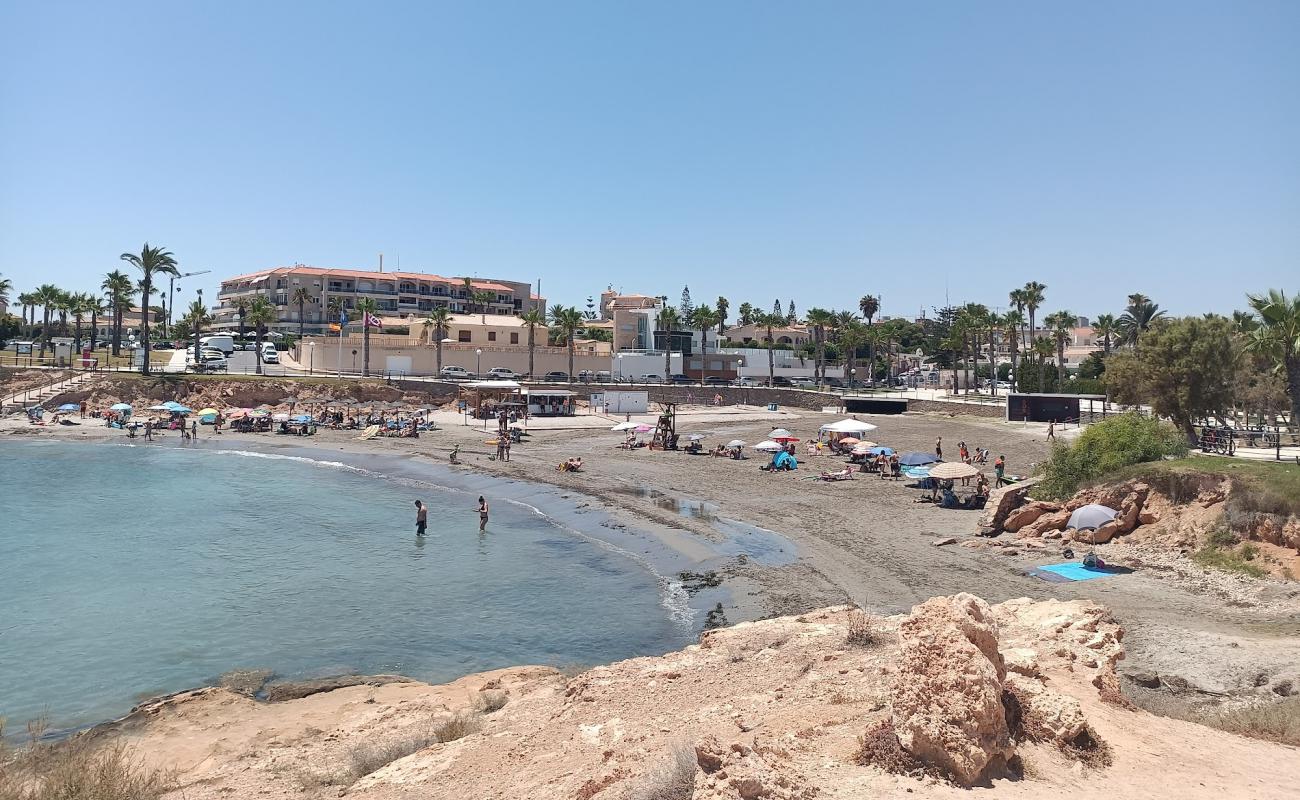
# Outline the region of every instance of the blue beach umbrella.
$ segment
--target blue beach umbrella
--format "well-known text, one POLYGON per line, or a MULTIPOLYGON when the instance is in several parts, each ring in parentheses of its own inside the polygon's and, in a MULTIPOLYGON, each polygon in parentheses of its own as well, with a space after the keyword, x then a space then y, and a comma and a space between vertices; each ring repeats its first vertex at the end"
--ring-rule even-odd
POLYGON ((914 479, 922 479, 927 478, 930 476, 928 467, 909 467, 904 469, 903 470, 903 474, 907 477, 914 479))
POLYGON ((921 466, 941 461, 938 457, 931 453, 914 452, 910 452, 900 457, 900 463, 905 466, 921 466))
POLYGON ((120 402, 111 406, 109 410, 118 411, 130 411, 134 409, 129 403, 120 402))
POLYGON ((72 411, 77 411, 81 408, 78 404, 72 403, 66 403, 59 406, 57 410, 61 412, 72 411))
POLYGON ((290 421, 297 423, 307 423, 312 421, 312 419, 309 415, 305 414, 300 414, 295 416, 291 417, 290 421))
POLYGON ((168 408, 168 410, 174 413, 185 414, 192 413, 192 409, 185 406, 179 404, 176 404, 168 408))
POLYGON ((883 446, 869 448, 868 452, 872 455, 881 455, 892 456, 895 452, 892 448, 883 446))

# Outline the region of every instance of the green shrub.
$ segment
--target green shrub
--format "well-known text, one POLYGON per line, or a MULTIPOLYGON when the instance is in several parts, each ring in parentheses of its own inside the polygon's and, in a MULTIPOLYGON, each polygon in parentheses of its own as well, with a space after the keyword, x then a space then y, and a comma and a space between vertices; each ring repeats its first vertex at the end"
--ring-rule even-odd
POLYGON ((1157 461, 1170 456, 1185 456, 1188 449, 1185 439, 1171 424, 1130 412, 1089 426, 1072 444, 1057 444, 1044 467, 1044 477, 1034 494, 1044 498, 1061 498, 1073 494, 1082 483, 1102 478, 1120 469, 1137 463, 1157 461))

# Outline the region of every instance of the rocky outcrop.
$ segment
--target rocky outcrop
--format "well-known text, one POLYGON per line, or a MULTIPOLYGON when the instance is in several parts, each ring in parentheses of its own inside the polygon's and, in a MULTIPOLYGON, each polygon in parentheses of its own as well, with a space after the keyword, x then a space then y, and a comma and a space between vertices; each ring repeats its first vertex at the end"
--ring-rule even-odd
POLYGON ((1006 531, 1015 532, 1035 522, 1046 513, 1059 511, 1061 508, 1060 504, 1047 501, 1033 501, 1014 510, 1007 515, 1002 527, 1006 531))
POLYGON ((808 785, 805 779, 790 766, 790 753, 783 748, 772 746, 753 746, 737 741, 724 747, 715 736, 709 736, 696 743, 694 750, 703 777, 697 777, 692 800, 805 800, 811 800, 817 796, 817 789, 808 785))
POLYGON ((1003 768, 1014 753, 1002 703, 1002 684, 1006 673, 998 645, 998 634, 989 606, 980 599, 965 593, 954 596, 931 599, 913 609, 911 617, 900 625, 899 673, 893 685, 893 726, 904 749, 923 762, 936 765, 968 786, 1003 768))
POLYGON ((1024 503, 1030 489, 1038 482, 1036 478, 991 490, 979 523, 981 530, 991 533, 995 533, 1005 529, 1014 530, 1006 527, 1006 521, 1009 515, 1024 503))

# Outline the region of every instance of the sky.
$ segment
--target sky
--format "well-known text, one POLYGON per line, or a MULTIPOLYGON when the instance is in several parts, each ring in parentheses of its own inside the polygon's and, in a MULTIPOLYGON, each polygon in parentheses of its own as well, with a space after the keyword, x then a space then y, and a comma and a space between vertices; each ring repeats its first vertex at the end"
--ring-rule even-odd
POLYGON ((182 305, 201 287, 210 303, 222 277, 283 264, 373 269, 383 253, 385 268, 537 281, 550 302, 581 305, 605 288, 676 297, 688 285, 696 302, 743 302, 855 309, 862 294, 880 295, 884 315, 910 317, 949 301, 1007 306, 1007 291, 1033 279, 1047 284, 1045 311, 1119 312, 1128 293, 1142 292, 1176 315, 1242 308, 1245 292, 1300 285, 1300 2, 1109 2, 564 2, 40 2, 0 0, 0 271, 21 291, 46 282, 86 292, 146 241, 172 249, 183 271, 213 271, 182 282, 182 305))

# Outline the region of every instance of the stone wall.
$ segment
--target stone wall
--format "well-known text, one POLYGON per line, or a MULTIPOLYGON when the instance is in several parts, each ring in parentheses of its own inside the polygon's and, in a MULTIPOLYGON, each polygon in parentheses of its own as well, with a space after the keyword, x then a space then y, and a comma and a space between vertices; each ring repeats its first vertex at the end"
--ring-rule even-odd
POLYGON ((1006 410, 1004 405, 989 405, 970 403, 909 399, 907 409, 911 412, 920 412, 941 413, 974 416, 997 419, 1005 419, 1006 410))
POLYGON ((683 404, 711 405, 716 395, 721 395, 723 405, 754 405, 763 406, 775 402, 778 406, 816 410, 840 404, 840 397, 836 394, 795 389, 697 386, 679 385, 592 385, 577 383, 569 385, 559 384, 530 384, 531 386, 569 389, 585 400, 593 393, 607 390, 622 391, 647 391, 651 403, 673 402, 683 404))

